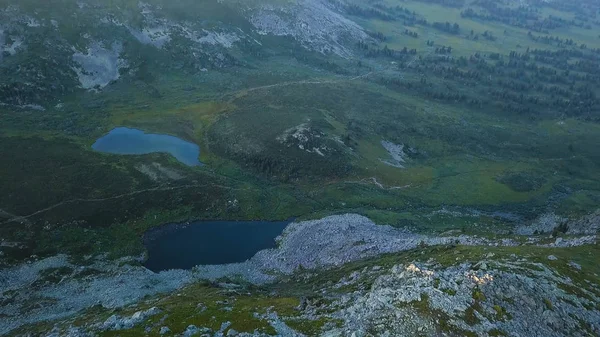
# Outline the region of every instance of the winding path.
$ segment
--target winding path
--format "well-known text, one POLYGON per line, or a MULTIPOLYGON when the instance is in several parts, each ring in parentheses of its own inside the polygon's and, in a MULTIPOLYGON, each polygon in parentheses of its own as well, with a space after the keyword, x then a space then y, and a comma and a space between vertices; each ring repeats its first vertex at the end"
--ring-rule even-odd
POLYGON ((5 214, 10 216, 10 219, 2 222, 0 224, 1 225, 16 221, 28 221, 27 219, 40 214, 44 213, 61 206, 68 204, 79 202, 102 202, 104 201, 113 200, 136 195, 148 192, 164 191, 168 191, 191 188, 198 188, 210 186, 216 186, 224 189, 237 190, 244 190, 217 184, 189 184, 191 185, 186 185, 167 187, 158 187, 140 190, 104 198, 89 198, 91 199, 81 198, 69 199, 37 211, 28 215, 20 216, 9 213, 0 209, 0 214, 5 214))
MULTIPOLYGON (((356 76, 350 78, 346 78, 325 80, 307 79, 307 80, 284 82, 254 87, 243 89, 224 95, 225 96, 230 95, 234 95, 230 102, 240 97, 245 94, 255 91, 273 88, 281 87, 285 87, 294 85, 313 84, 317 85, 320 84, 332 84, 353 81, 360 79, 365 78, 376 72, 374 72, 374 70, 365 74, 356 76)), ((377 72, 381 72, 384 70, 381 70, 377 72)))
MULTIPOLYGON (((29 223, 29 218, 42 214, 64 205, 80 202, 100 202, 132 196, 148 192, 176 190, 190 188, 196 188, 208 186, 214 186, 232 190, 241 190, 236 188, 215 184, 204 184, 202 185, 193 184, 170 187, 158 187, 134 191, 110 197, 102 198, 78 198, 66 200, 37 211, 28 215, 21 216, 10 213, 0 208, 0 216, 7 217, 10 219, 0 222, 0 225, 18 221, 29 223)), ((325 80, 320 80, 312 79, 297 81, 285 82, 267 85, 248 88, 224 95, 233 95, 230 102, 235 100, 245 94, 255 91, 279 87, 283 87, 295 85, 312 84, 332 84, 357 80, 365 78, 375 73, 384 71, 383 69, 378 71, 373 71, 360 75, 348 78, 344 78, 325 80)))

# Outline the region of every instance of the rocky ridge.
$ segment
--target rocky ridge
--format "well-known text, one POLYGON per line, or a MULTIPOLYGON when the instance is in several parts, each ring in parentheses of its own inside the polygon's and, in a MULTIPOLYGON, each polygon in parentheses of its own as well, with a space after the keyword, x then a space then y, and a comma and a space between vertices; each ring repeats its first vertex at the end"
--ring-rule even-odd
MULTIPOLYGON (((598 306, 598 287, 594 285, 595 293, 587 293, 588 298, 580 298, 563 290, 561 285, 573 285, 572 279, 558 275, 544 265, 514 258, 510 261, 485 260, 475 264, 462 264, 446 268, 432 263, 396 265, 376 278, 371 288, 344 295, 331 306, 340 308, 333 316, 343 320, 346 324, 332 335, 347 336, 352 334, 386 336, 411 335, 436 335, 441 330, 447 333, 482 336, 491 335, 495 332, 510 336, 588 336, 590 332, 597 334, 600 330, 600 312, 598 306)), ((355 276, 351 284, 357 283, 368 270, 355 276)))
MULTIPOLYGON (((311 295, 303 298, 293 313, 278 314, 279 307, 268 308, 266 313, 254 312, 254 317, 267 323, 278 336, 468 336, 596 336, 600 331, 600 285, 577 277, 589 272, 571 261, 549 256, 546 262, 538 262, 512 254, 497 256, 489 251, 477 262, 440 263, 437 255, 416 256, 414 261, 394 263, 393 259, 375 259, 363 267, 353 267, 334 282, 322 282, 320 274, 309 271, 298 274, 288 286, 296 289, 312 283, 311 295), (319 331, 308 334, 293 328, 295 322, 324 322, 319 331)), ((174 336, 267 336, 263 331, 235 331, 230 321, 224 321, 213 328, 191 324, 181 331, 174 330, 164 323, 169 314, 159 301, 148 301, 131 315, 112 315, 106 320, 93 320, 82 326, 53 327, 50 336, 93 336, 104 330, 123 331, 143 327, 147 333, 174 336)), ((223 313, 236 309, 235 296, 247 291, 242 286, 231 284, 220 284, 221 291, 232 299, 215 302, 223 313)), ((442 250, 442 254, 451 254, 459 259, 460 251, 442 250)), ((199 316, 207 309, 203 303, 197 305, 199 316)), ((185 299, 187 295, 178 292, 171 297, 185 299)))
MULTIPOLYGON (((37 261, 0 272, 0 287, 3 291, 0 297, 5 304, 0 309, 0 333, 6 333, 22 325, 47 320, 60 319, 95 305, 99 305, 105 308, 118 308, 137 302, 146 296, 171 292, 199 280, 241 279, 256 284, 275 282, 282 276, 289 277, 299 270, 336 269, 350 262, 386 254, 433 246, 455 245, 499 247, 512 247, 523 245, 512 239, 490 239, 463 235, 457 236, 435 237, 417 234, 387 226, 377 225, 367 218, 359 215, 347 214, 309 221, 291 223, 278 240, 278 248, 261 251, 244 263, 214 266, 199 266, 190 271, 174 270, 154 274, 131 259, 115 263, 99 258, 88 262, 88 266, 77 266, 68 261, 67 256, 58 256, 37 261), (53 280, 48 275, 55 275, 60 270, 65 271, 53 280), (39 301, 36 306, 29 308, 31 301, 39 301)), ((579 237, 559 238, 558 246, 570 246, 596 244, 596 235, 579 237)), ((553 246, 533 240, 523 246, 553 246)))

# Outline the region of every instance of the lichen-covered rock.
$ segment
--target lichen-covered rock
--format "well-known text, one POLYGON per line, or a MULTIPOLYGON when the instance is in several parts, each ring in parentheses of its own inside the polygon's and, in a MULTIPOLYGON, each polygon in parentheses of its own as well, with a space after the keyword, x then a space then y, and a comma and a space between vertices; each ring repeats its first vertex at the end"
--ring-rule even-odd
POLYGON ((370 39, 361 27, 338 13, 330 3, 320 0, 297 1, 294 5, 278 5, 268 4, 261 6, 256 10, 252 10, 251 22, 258 30, 260 34, 270 34, 280 36, 291 36, 295 38, 307 48, 323 53, 333 53, 339 56, 349 58, 353 53, 349 47, 350 43, 370 39))
POLYGON ((519 235, 530 235, 539 234, 550 233, 556 228, 568 220, 553 213, 545 213, 540 216, 529 224, 525 224, 520 226, 515 229, 515 233, 519 235))
POLYGON ((567 234, 574 235, 590 235, 597 234, 600 230, 600 209, 592 214, 568 223, 567 234))
POLYGON ((122 317, 118 315, 112 315, 101 325, 100 330, 117 330, 130 329, 144 321, 149 317, 160 313, 160 309, 153 307, 147 310, 135 312, 132 316, 128 317, 122 317))
POLYGON ((580 329, 580 324, 584 324, 595 333, 600 333, 600 313, 593 303, 600 300, 594 293, 588 293, 586 299, 564 291, 563 285, 571 285, 569 277, 560 277, 548 268, 536 263, 508 261, 486 261, 490 266, 489 270, 483 271, 470 264, 441 268, 433 264, 420 264, 396 265, 377 278, 368 290, 350 293, 331 305, 336 311, 332 316, 343 321, 343 327, 332 330, 347 336, 352 334, 363 335, 368 334, 398 336, 419 335, 434 336, 440 331, 462 335, 469 333, 485 337, 490 330, 496 330, 510 336, 586 336, 586 332, 580 329))

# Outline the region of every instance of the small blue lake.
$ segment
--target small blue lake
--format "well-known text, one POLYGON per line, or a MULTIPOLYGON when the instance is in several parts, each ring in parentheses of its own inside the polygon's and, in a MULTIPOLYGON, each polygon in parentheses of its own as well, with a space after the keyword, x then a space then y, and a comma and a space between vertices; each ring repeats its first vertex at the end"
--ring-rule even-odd
POLYGON ((276 222, 262 221, 200 221, 187 224, 170 224, 148 231, 144 237, 144 243, 148 252, 148 258, 145 263, 145 267, 155 272, 172 269, 190 269, 198 265, 213 265, 243 262, 251 258, 260 250, 276 247, 275 238, 282 233, 285 228, 292 220, 276 222))
POLYGON ((123 127, 119 127, 112 130, 106 135, 100 138, 91 147, 96 151, 107 153, 125 155, 138 155, 154 153, 168 153, 172 155, 181 162, 189 166, 195 166, 202 165, 198 159, 200 154, 200 150, 199 146, 195 144, 170 135, 154 134, 146 133, 140 130, 123 127))

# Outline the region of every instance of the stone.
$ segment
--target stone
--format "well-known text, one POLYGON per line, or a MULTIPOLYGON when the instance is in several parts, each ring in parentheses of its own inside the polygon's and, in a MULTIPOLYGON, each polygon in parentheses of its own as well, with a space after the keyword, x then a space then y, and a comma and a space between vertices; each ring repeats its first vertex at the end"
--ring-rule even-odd
POLYGON ((102 329, 104 330, 108 330, 114 327, 118 324, 118 321, 119 319, 117 315, 111 315, 102 325, 102 329))
POLYGON ((184 337, 191 337, 195 335, 200 332, 200 329, 194 325, 189 325, 186 329, 183 334, 184 337))
POLYGON ((550 255, 546 258, 549 260, 554 261, 558 259, 557 257, 553 255, 550 255))
POLYGON ((163 335, 171 331, 170 328, 169 328, 165 326, 161 327, 159 332, 161 336, 162 335, 163 335))
POLYGON ((572 261, 570 261, 569 264, 569 266, 575 269, 580 270, 582 269, 581 265, 579 265, 579 264, 572 261))
POLYGON ((230 326, 231 326, 232 323, 228 321, 222 323, 219 331, 222 332, 223 332, 230 326))

